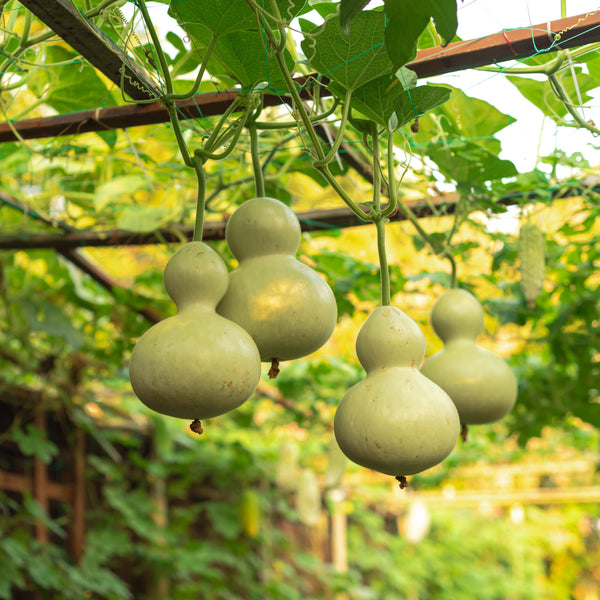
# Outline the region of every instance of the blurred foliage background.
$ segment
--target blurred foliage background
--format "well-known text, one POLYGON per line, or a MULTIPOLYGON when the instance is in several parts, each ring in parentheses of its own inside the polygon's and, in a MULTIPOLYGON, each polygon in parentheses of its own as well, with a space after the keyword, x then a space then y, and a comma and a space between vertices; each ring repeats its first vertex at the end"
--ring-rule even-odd
MULTIPOLYGON (((444 463, 411 479, 409 489, 401 492, 395 482, 345 462, 332 445, 332 420, 339 399, 364 375, 354 353, 355 334, 380 297, 375 231, 369 226, 304 233, 299 258, 321 273, 335 292, 340 318, 334 335, 323 348, 308 358, 286 363, 275 381, 264 375, 255 394, 240 410, 209 421, 200 439, 183 422, 152 414, 133 396, 126 367, 134 342, 149 326, 147 307, 163 318, 176 310, 162 287, 162 270, 178 243, 77 249, 78 254, 104 272, 109 289, 81 272, 67 254, 53 249, 3 249, 0 253, 0 475, 0 598, 294 599, 299 598, 442 600, 469 598, 597 600, 600 583, 600 523, 598 486, 600 346, 597 167, 581 152, 554 151, 537 157, 535 169, 520 173, 502 152, 497 133, 519 122, 488 103, 453 87, 450 101, 421 117, 419 133, 405 126, 396 138, 401 166, 410 164, 401 189, 406 202, 459 193, 457 212, 440 203, 420 223, 433 240, 449 240, 461 285, 473 293, 486 308, 486 331, 478 342, 506 359, 520 380, 516 409, 499 424, 474 427, 444 463), (35 484, 17 492, 10 474, 31 478, 44 463, 51 485, 72 484, 77 431, 85 439, 85 544, 76 557, 69 548, 73 522, 73 500, 52 496, 45 507, 36 501, 35 484), (517 252, 519 225, 529 219, 539 223, 545 234, 546 281, 534 305, 527 302, 520 287, 517 252)), ((34 242, 50 234, 127 231, 132 235, 191 226, 195 215, 196 180, 182 163, 171 126, 164 124, 0 144, 0 237, 34 242)), ((2 2, 2 57, 0 103, 5 123, 126 104, 120 90, 14 1, 2 2)), ((434 302, 450 284, 450 267, 408 222, 387 225, 393 301, 419 323, 426 335, 428 356, 442 347, 427 321, 434 302)), ((260 133, 267 195, 288 203, 296 212, 341 206, 339 200, 311 168, 300 132, 294 128, 260 133)), ((207 220, 221 221, 254 192, 247 134, 242 135, 233 155, 208 165, 207 220)), ((120 43, 147 69, 149 44, 133 3, 83 1, 74 3, 108 36, 120 43)), ((167 31, 165 46, 178 89, 189 89, 198 60, 183 32, 167 31)), ((577 71, 562 74, 587 94, 599 87, 596 47, 577 54, 577 71)), ((539 99, 544 82, 515 84, 558 127, 565 127, 566 109, 539 99)), ((334 173, 356 202, 370 201, 370 185, 341 161, 334 173)), ((186 120, 183 133, 190 146, 208 137, 216 118, 186 120)), ((231 87, 231 79, 212 74, 199 90, 215 92, 231 87)), ((289 120, 288 109, 272 108, 260 118, 267 121, 289 120)), ((213 243, 232 269, 236 263, 223 242, 213 243)), ((359 135, 350 128, 349 140, 360 154, 359 135)), ((540 64, 537 56, 522 65, 540 64)))

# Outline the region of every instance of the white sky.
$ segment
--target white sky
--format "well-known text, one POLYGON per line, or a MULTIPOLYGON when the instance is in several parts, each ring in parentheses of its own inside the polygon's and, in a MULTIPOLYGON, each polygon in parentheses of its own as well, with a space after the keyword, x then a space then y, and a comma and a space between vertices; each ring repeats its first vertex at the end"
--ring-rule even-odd
MULTIPOLYGON (((468 94, 488 101, 499 109, 515 118, 516 122, 497 134, 502 143, 503 150, 502 157, 514 162, 520 172, 534 169, 539 143, 541 155, 547 155, 557 147, 568 153, 579 151, 594 165, 600 164, 600 151, 594 149, 593 145, 600 146, 600 139, 596 139, 590 132, 563 127, 559 130, 548 120, 544 121, 541 111, 523 98, 513 85, 500 75, 470 70, 437 78, 463 90, 468 94)), ((561 18, 560 0, 458 0, 458 34, 461 39, 470 39, 480 37, 507 29, 529 26, 556 20, 561 18)), ((600 7, 600 0, 567 0, 567 17, 597 11, 600 7)), ((596 97, 585 112, 585 118, 600 123, 600 93, 596 93, 596 97)))

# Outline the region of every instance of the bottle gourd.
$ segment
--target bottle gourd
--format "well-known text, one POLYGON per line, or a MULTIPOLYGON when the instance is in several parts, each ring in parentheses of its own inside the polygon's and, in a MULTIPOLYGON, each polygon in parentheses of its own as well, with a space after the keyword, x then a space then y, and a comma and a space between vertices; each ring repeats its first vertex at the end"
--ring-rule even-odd
POLYGON ((251 334, 260 352, 262 362, 290 360, 308 355, 322 346, 331 336, 337 320, 337 308, 334 295, 327 283, 319 274, 295 258, 300 243, 301 229, 297 218, 286 205, 272 198, 261 197, 246 201, 233 213, 226 226, 226 241, 240 265, 230 273, 229 289, 217 308, 219 313, 237 323, 251 334))
POLYGON ((431 324, 435 332, 444 343, 444 348, 426 360, 422 367, 421 372, 445 390, 455 403, 463 425, 489 423, 499 420, 511 410, 517 398, 517 381, 511 369, 503 359, 477 345, 475 340, 484 330, 484 309, 472 294, 462 289, 451 289, 444 293, 435 303, 431 316, 431 324))
POLYGON ((347 392, 337 408, 334 421, 334 432, 340 448, 349 459, 362 466, 400 478, 420 472, 439 463, 447 457, 455 446, 460 430, 458 413, 452 401, 441 388, 421 374, 418 369, 425 353, 425 339, 418 325, 396 306, 381 306, 374 310, 360 329, 356 343, 358 359, 366 371, 366 377, 347 392))
POLYGON ((170 416, 189 419, 207 419, 230 411, 240 406, 251 396, 260 378, 261 364, 258 350, 248 333, 239 326, 216 313, 216 305, 225 293, 228 285, 228 272, 225 263, 213 249, 201 242, 190 242, 181 247, 169 260, 164 273, 164 286, 176 305, 179 312, 153 326, 139 339, 132 352, 129 367, 130 380, 137 397, 152 410, 170 416))

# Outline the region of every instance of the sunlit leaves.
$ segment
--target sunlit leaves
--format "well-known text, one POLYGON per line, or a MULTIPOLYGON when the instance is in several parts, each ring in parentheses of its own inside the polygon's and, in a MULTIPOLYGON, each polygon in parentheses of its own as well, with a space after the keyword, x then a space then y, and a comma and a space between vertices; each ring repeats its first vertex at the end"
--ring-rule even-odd
MULTIPOLYGON (((507 76, 508 80, 531 102, 548 117, 559 122, 567 116, 568 112, 567 108, 552 89, 549 82, 528 77, 516 76, 507 76)), ((597 77, 583 73, 581 66, 575 66, 572 71, 576 74, 576 82, 573 78, 571 71, 564 71, 558 78, 571 103, 578 108, 580 103, 586 103, 593 98, 587 93, 599 86, 600 82, 597 77)))
POLYGON ((385 0, 385 11, 389 20, 386 25, 385 38, 386 47, 393 64, 397 68, 409 62, 416 56, 417 41, 421 33, 433 18, 437 31, 447 43, 455 36, 457 27, 456 0, 421 0, 417 2, 410 0, 385 0))
POLYGON ((248 3, 243 0, 214 0, 210 2, 193 2, 189 0, 171 0, 168 13, 175 17, 188 32, 193 29, 194 25, 199 24, 209 29, 214 36, 218 37, 225 34, 248 29, 256 25, 255 16, 248 3))
POLYGON ((77 54, 62 46, 56 45, 50 45, 45 48, 44 59, 44 68, 36 69, 27 82, 29 88, 41 98, 47 104, 60 113, 66 113, 87 108, 94 108, 112 106, 116 104, 113 93, 104 82, 90 66, 85 64, 77 54))
POLYGON ((368 11, 360 14, 352 23, 349 37, 344 33, 337 18, 333 16, 326 19, 322 26, 313 32, 313 36, 302 41, 303 50, 311 67, 341 85, 347 90, 354 90, 379 77, 392 72, 392 66, 383 43, 383 36, 385 28, 385 15, 379 11, 368 11))
MULTIPOLYGON (((244 89, 251 89, 260 83, 266 83, 272 88, 279 91, 285 91, 285 84, 274 57, 270 51, 266 33, 260 30, 261 19, 244 0, 219 0, 215 2, 192 2, 188 0, 171 0, 169 13, 176 18, 191 38, 197 57, 197 65, 207 56, 209 70, 214 76, 227 75, 240 83, 244 89), (208 55, 207 50, 213 42, 215 47, 208 55)), ((278 0, 278 7, 283 20, 291 20, 304 6, 305 0, 278 0)), ((293 61, 286 51, 286 59, 289 69, 293 70, 293 61)))
MULTIPOLYGON (((416 56, 417 43, 420 35, 430 22, 435 25, 437 32, 447 44, 454 37, 457 27, 457 9, 456 0, 423 0, 419 2, 408 0, 384 0, 384 11, 386 16, 385 37, 385 47, 395 68, 399 68, 412 60, 416 56)), ((349 35, 354 22, 368 4, 368 0, 341 0, 340 4, 339 19, 341 29, 345 34, 349 35)))

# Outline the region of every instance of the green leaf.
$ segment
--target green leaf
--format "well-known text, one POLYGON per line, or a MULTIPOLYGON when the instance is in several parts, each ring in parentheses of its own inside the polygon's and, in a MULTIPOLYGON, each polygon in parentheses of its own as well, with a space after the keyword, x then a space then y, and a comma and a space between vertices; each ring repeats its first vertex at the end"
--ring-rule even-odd
POLYGON ((79 349, 85 344, 85 337, 83 333, 72 324, 71 318, 66 315, 60 308, 48 301, 42 301, 36 304, 26 299, 21 299, 21 305, 25 317, 31 329, 44 332, 49 335, 62 339, 68 343, 75 351, 79 349))
MULTIPOLYGON (((354 91, 351 98, 351 106, 369 119, 387 128, 393 115, 397 115, 393 129, 399 127, 441 104, 449 98, 451 91, 447 88, 428 85, 398 92, 398 86, 393 86, 389 75, 385 75, 370 82, 354 91)), ((329 87, 334 94, 340 94, 344 89, 334 82, 329 87)))
POLYGON ((13 440, 17 443, 20 451, 26 456, 36 456, 40 458, 47 464, 51 459, 58 454, 58 449, 56 445, 47 439, 46 433, 32 424, 28 424, 25 429, 17 428, 13 431, 12 436, 13 440))
POLYGON ((32 77, 28 78, 28 87, 47 104, 60 113, 65 113, 92 108, 112 106, 117 105, 109 89, 92 67, 81 61, 80 56, 63 46, 55 45, 48 45, 45 49, 44 61, 46 64, 43 69, 36 69, 32 77))
POLYGON ((304 8, 306 4, 306 0, 276 0, 281 18, 288 24, 298 15, 302 13, 304 8))
POLYGON ((199 2, 192 0, 171 0, 168 12, 172 17, 176 18, 182 28, 191 34, 190 26, 198 24, 203 26, 210 30, 213 36, 217 37, 229 33, 246 30, 256 26, 256 18, 248 3, 243 0, 212 0, 208 2, 199 2))
POLYGON ((457 11, 456 0, 421 0, 417 2, 410 0, 384 0, 385 12, 388 18, 386 25, 385 36, 386 48, 394 66, 398 68, 410 62, 416 56, 417 44, 420 35, 432 18, 434 19, 437 31, 447 44, 454 36, 457 28, 457 11))
MULTIPOLYGON (((281 74, 275 56, 269 56, 265 49, 263 35, 260 31, 238 31, 234 33, 219 36, 208 63, 210 74, 218 76, 225 75, 234 79, 246 90, 254 89, 259 83, 268 83, 271 88, 279 92, 286 91, 286 84, 281 74)), ((212 36, 210 29, 200 24, 188 24, 187 28, 195 49, 202 55, 205 53, 208 43, 212 36)), ((294 60, 286 49, 285 58, 288 69, 293 70, 294 60)))
POLYGON ((124 199, 130 197, 134 192, 148 188, 148 184, 145 178, 140 175, 127 175, 118 177, 100 185, 96 188, 95 195, 94 204, 96 211, 100 211, 110 204, 118 204, 122 203, 124 199))
POLYGON ((444 175, 460 184, 471 185, 517 175, 517 170, 512 162, 502 159, 477 144, 466 142, 457 141, 443 146, 439 146, 429 149, 428 153, 430 157, 437 165, 444 175))
MULTIPOLYGON (((517 87, 521 94, 531 102, 547 116, 556 121, 562 120, 568 113, 567 109, 553 91, 548 81, 541 81, 527 77, 515 76, 507 76, 508 80, 517 87)), ((598 87, 599 83, 595 77, 583 73, 581 67, 575 67, 577 82, 576 87, 570 72, 562 73, 559 79, 572 103, 576 106, 579 102, 578 92, 581 96, 582 102, 589 102, 593 97, 586 93, 598 87)))
POLYGON ((412 136, 417 147, 422 145, 426 153, 433 146, 451 143, 457 140, 469 141, 483 147, 490 153, 497 154, 502 150, 499 140, 492 136, 500 130, 514 122, 513 118, 501 112, 486 101, 470 97, 460 90, 445 85, 445 89, 451 89, 451 97, 443 104, 434 109, 429 115, 420 120, 420 132, 412 136))
POLYGON ((451 94, 451 90, 446 88, 428 85, 423 85, 403 92, 397 96, 394 102, 395 113, 397 117, 399 127, 411 121, 447 101, 451 94))
POLYGON ((119 229, 135 232, 147 232, 156 230, 169 224, 174 216, 172 207, 156 206, 136 205, 126 207, 121 210, 117 219, 116 224, 119 229))
POLYGON ((352 23, 349 37, 342 31, 339 21, 334 15, 330 17, 315 31, 311 37, 304 40, 301 45, 311 67, 341 85, 345 90, 354 90, 379 77, 392 72, 392 65, 385 50, 383 39, 385 27, 385 15, 379 11, 366 11, 357 16, 352 23))
POLYGON ((60 526, 58 521, 48 515, 47 511, 35 500, 29 492, 28 492, 23 495, 23 505, 26 511, 33 519, 47 528, 57 536, 62 539, 66 538, 67 535, 65 530, 60 526))
MULTIPOLYGON (((391 88, 392 80, 389 74, 373 80, 355 90, 351 97, 351 106, 369 119, 374 121, 382 126, 387 127, 388 121, 395 109, 394 102, 397 96, 397 86, 394 94, 394 88, 391 88)), ((344 88, 335 82, 331 82, 328 87, 334 95, 342 96, 344 93, 344 88)))
POLYGON ((364 8, 368 4, 370 0, 341 0, 339 14, 341 30, 347 35, 349 35, 351 22, 364 8))
POLYGON ((395 76, 401 86, 402 89, 411 89, 417 86, 418 78, 417 74, 412 70, 406 67, 402 67, 396 71, 395 76))

